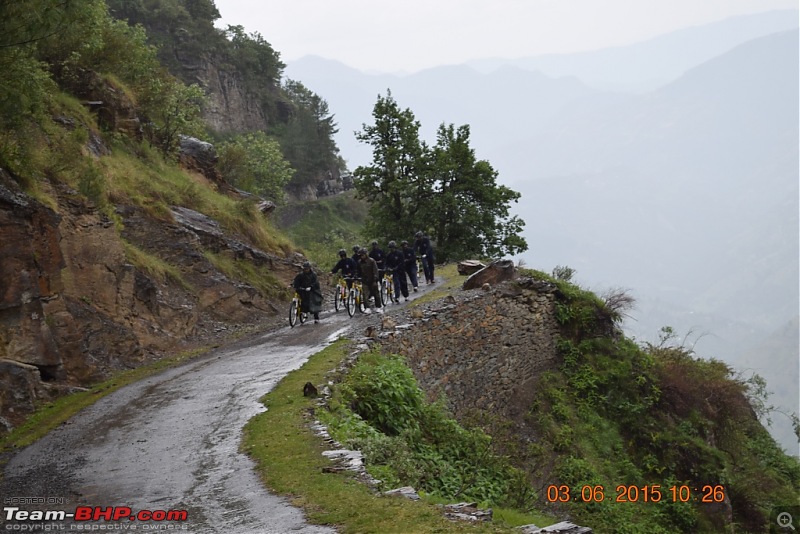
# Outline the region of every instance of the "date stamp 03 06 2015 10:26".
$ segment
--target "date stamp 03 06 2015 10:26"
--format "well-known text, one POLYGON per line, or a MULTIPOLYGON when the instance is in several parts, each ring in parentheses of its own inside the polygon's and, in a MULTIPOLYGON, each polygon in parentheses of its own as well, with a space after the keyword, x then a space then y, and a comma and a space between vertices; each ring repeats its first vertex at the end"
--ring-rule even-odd
MULTIPOLYGON (((656 503, 664 501, 669 502, 698 502, 702 504, 718 504, 726 501, 726 491, 723 485, 706 485, 696 488, 685 485, 672 485, 664 487, 654 484, 641 486, 631 485, 618 485, 615 489, 614 501, 622 503, 656 503)), ((566 485, 549 485, 547 489, 546 499, 550 502, 583 502, 587 503, 604 501, 607 497, 605 487, 601 485, 583 485, 578 493, 566 485)), ((771 512, 769 522, 769 533, 798 532, 799 525, 795 527, 795 522, 800 520, 800 505, 792 506, 774 506, 771 512)))

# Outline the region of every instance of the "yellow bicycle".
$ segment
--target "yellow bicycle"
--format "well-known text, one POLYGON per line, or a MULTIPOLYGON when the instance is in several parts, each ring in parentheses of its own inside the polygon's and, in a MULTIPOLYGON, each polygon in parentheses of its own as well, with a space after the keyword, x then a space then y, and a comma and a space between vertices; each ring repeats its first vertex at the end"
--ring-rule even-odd
POLYGON ((353 281, 352 286, 348 292, 345 306, 350 317, 354 315, 356 310, 357 310, 363 313, 366 309, 366 304, 363 297, 363 287, 360 280, 357 279, 353 281))
POLYGON ((353 280, 340 276, 334 288, 334 306, 336 313, 342 308, 347 306, 348 293, 347 280, 353 280))
POLYGON ((307 318, 308 314, 302 310, 301 299, 297 291, 295 291, 294 296, 290 305, 289 316, 289 323, 292 328, 298 323, 303 324, 307 318))
POLYGON ((394 292, 393 275, 390 271, 384 271, 384 275, 381 281, 380 294, 383 307, 390 303, 394 302, 395 296, 394 292))

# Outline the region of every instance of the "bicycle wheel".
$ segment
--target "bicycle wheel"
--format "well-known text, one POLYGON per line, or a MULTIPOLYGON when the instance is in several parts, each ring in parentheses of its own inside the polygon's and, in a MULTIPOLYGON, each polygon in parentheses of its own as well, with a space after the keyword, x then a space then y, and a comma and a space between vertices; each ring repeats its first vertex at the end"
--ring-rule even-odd
POLYGON ((385 278, 381 280, 380 295, 382 306, 386 306, 387 302, 389 301, 390 291, 389 285, 385 278))
POLYGON ((357 307, 359 312, 364 313, 367 308, 367 303, 364 294, 361 290, 357 290, 356 295, 356 301, 357 307))
POLYGON ((394 293, 393 280, 388 280, 386 281, 387 291, 387 299, 390 303, 394 301, 395 296, 394 293))
POLYGON ((296 323, 298 318, 297 303, 296 301, 292 301, 290 305, 289 316, 289 321, 290 327, 294 327, 296 323))
POLYGON ((355 312, 356 303, 355 305, 356 298, 355 293, 355 289, 351 288, 347 293, 347 297, 345 302, 345 306, 349 316, 352 318, 355 312))
POLYGON ((334 293, 334 306, 336 313, 346 304, 343 302, 341 288, 337 286, 334 293))

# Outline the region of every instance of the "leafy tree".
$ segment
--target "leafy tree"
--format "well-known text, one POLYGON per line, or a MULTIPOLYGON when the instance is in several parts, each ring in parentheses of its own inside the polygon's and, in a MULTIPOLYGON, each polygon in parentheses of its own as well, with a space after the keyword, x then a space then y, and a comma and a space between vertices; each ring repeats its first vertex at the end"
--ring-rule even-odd
POLYGON ((0 3, 0 49, 24 46, 41 42, 56 36, 62 39, 65 35, 78 33, 85 28, 88 21, 94 20, 105 11, 105 4, 100 0, 29 0, 22 2, 7 1, 0 3))
POLYGON ((26 50, 19 48, 0 49, 0 71, 4 72, 0 80, 0 129, 5 129, 18 125, 23 118, 42 111, 46 95, 53 91, 55 86, 50 78, 44 65, 26 50))
POLYGON ((196 84, 187 86, 172 76, 164 74, 154 79, 143 105, 143 110, 148 120, 146 127, 151 139, 158 148, 166 155, 174 153, 178 146, 179 135, 199 135, 204 131, 205 125, 201 117, 201 111, 205 98, 205 92, 196 84))
POLYGON ((257 31, 247 35, 241 25, 234 26, 230 25, 224 33, 230 44, 231 58, 240 72, 244 75, 246 80, 275 88, 279 83, 285 64, 280 61, 280 54, 274 50, 268 42, 257 31))
POLYGON ((417 224, 416 215, 424 199, 430 195, 431 189, 425 170, 427 146, 419 140, 420 124, 410 109, 401 110, 389 91, 386 97, 379 96, 373 110, 374 125, 363 125, 363 131, 356 133, 357 140, 373 146, 373 160, 371 165, 358 167, 353 173, 355 186, 359 196, 370 202, 369 217, 366 224, 366 234, 386 238, 392 238, 409 234, 409 224, 417 224))
POLYGON ((294 171, 288 161, 284 159, 279 143, 275 139, 268 136, 263 132, 256 132, 238 136, 231 141, 222 144, 219 148, 220 157, 219 168, 228 181, 237 187, 249 192, 280 202, 283 198, 283 189, 291 179, 294 171))
POLYGON ((297 81, 287 80, 282 87, 283 91, 290 101, 292 107, 291 116, 286 124, 275 128, 275 134, 279 139, 285 155, 297 172, 291 182, 290 187, 296 190, 308 185, 314 185, 326 177, 333 170, 340 170, 344 166, 338 154, 338 148, 333 137, 337 130, 334 116, 330 114, 327 102, 297 81))
POLYGON ((46 61, 48 54, 60 50, 62 54, 73 52, 78 46, 86 48, 96 45, 95 28, 105 15, 105 4, 100 0, 29 0, 24 2, 0 1, 0 70, 3 74, 0 78, 0 127, 14 127, 23 118, 42 110, 48 96, 53 93, 55 86, 52 82, 46 61))
MULTIPOLYGON (((225 37, 214 26, 214 22, 221 16, 212 0, 107 0, 110 11, 115 18, 127 20, 130 25, 140 24, 147 28, 149 41, 158 48, 160 61, 176 75, 182 70, 181 58, 197 58, 223 45, 225 37)), ((192 82, 188 79, 183 79, 187 84, 192 82)))
POLYGON ((468 125, 458 127, 441 125, 437 133, 437 144, 431 148, 419 140, 419 124, 410 110, 401 110, 389 92, 386 97, 379 96, 373 111, 375 125, 366 125, 356 138, 373 146, 373 161, 371 165, 357 168, 354 172, 356 187, 360 196, 370 202, 370 217, 367 222, 367 234, 392 238, 408 235, 414 229, 423 229, 437 242, 437 258, 441 260, 456 259, 470 256, 491 257, 522 252, 527 249, 527 243, 519 234, 524 226, 522 219, 509 216, 509 205, 520 197, 519 193, 496 183, 497 173, 487 161, 477 159, 469 142, 470 130, 468 125))
POLYGON ((497 173, 487 161, 476 159, 474 151, 469 144, 470 130, 468 124, 457 128, 441 124, 437 133, 437 143, 431 153, 431 162, 427 168, 431 176, 432 194, 426 204, 422 219, 427 227, 432 227, 432 234, 438 245, 438 255, 440 259, 451 259, 471 255, 486 257, 496 257, 504 253, 515 254, 528 249, 524 240, 519 235, 525 223, 517 217, 509 217, 509 203, 518 201, 520 194, 507 187, 496 183, 497 173))

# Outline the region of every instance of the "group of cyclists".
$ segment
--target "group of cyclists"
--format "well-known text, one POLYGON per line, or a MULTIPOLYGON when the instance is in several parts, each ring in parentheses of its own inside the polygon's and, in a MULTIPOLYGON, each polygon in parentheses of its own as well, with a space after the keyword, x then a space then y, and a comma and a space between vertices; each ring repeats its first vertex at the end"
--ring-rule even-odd
POLYGON ((416 233, 413 246, 406 240, 401 241, 400 246, 393 240, 388 242, 388 252, 381 249, 377 241, 372 241, 370 249, 355 245, 352 256, 348 257, 346 249, 339 250, 340 259, 331 271, 331 274, 341 273, 350 289, 354 279, 360 279, 364 288, 364 294, 367 301, 372 297, 378 312, 382 313, 379 285, 385 271, 391 272, 394 286, 393 303, 399 303, 401 295, 407 302, 409 295, 409 283, 414 292, 418 292, 418 269, 417 265, 418 255, 422 265, 426 283, 431 284, 435 282, 434 273, 434 252, 429 238, 420 231, 416 233))
MULTIPOLYGON (((372 241, 370 249, 356 245, 350 257, 344 248, 338 251, 340 259, 332 269, 331 274, 340 273, 350 290, 354 280, 361 280, 365 302, 373 300, 377 313, 383 313, 380 292, 380 283, 386 271, 392 274, 394 290, 392 299, 395 304, 399 304, 401 295, 407 302, 409 297, 409 281, 411 290, 418 292, 418 258, 421 262, 426 284, 435 283, 434 272, 434 251, 429 237, 419 230, 415 235, 413 245, 406 240, 401 241, 400 246, 393 240, 388 242, 388 253, 380 248, 378 241, 372 241)), ((318 279, 309 262, 304 262, 302 272, 297 275, 292 285, 300 296, 302 309, 313 313, 315 322, 319 321, 319 311, 321 311, 321 293, 318 279)))

